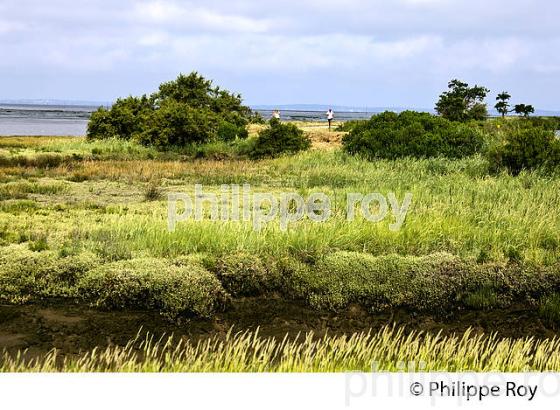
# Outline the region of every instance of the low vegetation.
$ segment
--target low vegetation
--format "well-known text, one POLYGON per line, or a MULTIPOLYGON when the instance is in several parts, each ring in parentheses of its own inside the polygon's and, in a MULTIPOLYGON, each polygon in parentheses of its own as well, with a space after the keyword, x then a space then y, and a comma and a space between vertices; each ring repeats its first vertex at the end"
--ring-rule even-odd
MULTIPOLYGON (((552 330, 559 324, 560 262, 560 204, 557 155, 558 143, 552 121, 527 118, 458 122, 422 113, 405 112, 400 114, 384 113, 348 126, 349 131, 329 132, 276 122, 246 126, 248 137, 223 128, 224 137, 161 146, 155 139, 175 138, 188 132, 154 133, 150 142, 139 143, 148 128, 132 132, 129 138, 106 134, 99 138, 0 138, 0 302, 5 303, 77 303, 105 310, 154 310, 171 321, 183 322, 194 317, 211 318, 223 310, 232 312, 239 298, 272 297, 306 304, 318 312, 350 310, 357 305, 369 312, 398 309, 442 315, 458 310, 529 309, 552 330), (183 221, 170 233, 167 228, 167 193, 194 193, 194 184, 202 184, 205 192, 220 193, 223 185, 247 183, 256 192, 297 192, 304 196, 323 191, 331 200, 332 217, 322 224, 305 219, 294 223, 284 232, 274 220, 256 232, 248 221, 183 221), (412 205, 400 230, 390 231, 391 215, 375 224, 358 215, 352 223, 347 220, 346 196, 355 193, 393 193, 400 202, 406 193, 412 194, 412 205), (324 135, 342 137, 342 148, 324 135)), ((382 369, 391 370, 396 358, 425 358, 429 368, 472 370, 558 369, 557 341, 505 340, 468 335, 463 338, 417 335, 410 338, 399 331, 387 330, 379 333, 293 342, 260 339, 255 335, 231 335, 225 343, 174 346, 145 341, 139 352, 137 343, 64 359, 62 366, 55 353, 34 362, 7 356, 0 360, 4 370, 33 370, 142 371, 152 367, 163 370, 320 371, 369 368, 372 360, 379 360, 382 369), (249 359, 244 353, 258 349, 264 360, 249 359), (540 356, 523 349, 543 352, 540 356)), ((167 98, 182 98, 174 83, 159 90, 167 98)), ((109 115, 125 115, 124 105, 109 115)))
POLYGON ((292 154, 309 149, 311 146, 311 140, 296 125, 288 123, 284 124, 278 120, 272 119, 269 126, 259 132, 258 136, 253 143, 249 152, 250 157, 256 159, 260 158, 275 157, 285 153, 292 154))
POLYGON ((407 111, 398 114, 387 112, 373 116, 369 121, 357 124, 343 140, 343 145, 346 152, 359 155, 370 160, 381 158, 393 159, 406 157, 427 158, 440 156, 451 158, 460 158, 475 154, 481 150, 484 140, 483 134, 475 128, 426 113, 419 113, 407 111))
POLYGON ((387 327, 376 332, 361 333, 350 336, 325 336, 317 339, 311 332, 294 339, 286 337, 281 340, 260 337, 258 332, 234 333, 230 331, 224 340, 214 337, 196 343, 170 338, 157 340, 149 336, 143 339, 139 337, 122 347, 112 346, 105 349, 98 349, 75 356, 60 357, 55 350, 43 357, 28 360, 24 354, 0 356, 0 372, 7 372, 260 372, 346 372, 351 371, 420 372, 443 371, 499 372, 560 371, 560 341, 556 339, 538 341, 532 338, 507 339, 495 336, 476 335, 469 331, 459 336, 443 336, 439 334, 407 333, 401 328, 387 327))

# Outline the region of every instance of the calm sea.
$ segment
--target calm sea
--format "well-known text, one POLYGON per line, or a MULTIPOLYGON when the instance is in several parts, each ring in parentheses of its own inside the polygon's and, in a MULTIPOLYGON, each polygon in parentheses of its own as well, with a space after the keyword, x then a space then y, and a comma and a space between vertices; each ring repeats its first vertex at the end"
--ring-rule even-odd
MULTIPOLYGON (((85 136, 88 120, 91 114, 98 107, 82 106, 30 105, 0 105, 0 136, 20 136, 25 135, 58 136, 85 136)), ((290 111, 281 111, 281 118, 285 120, 315 121, 326 120, 326 114, 322 111, 290 111)), ((372 114, 353 112, 335 112, 336 120, 343 120, 369 118, 372 114)), ((266 110, 258 110, 266 119, 271 117, 272 111, 266 110)))

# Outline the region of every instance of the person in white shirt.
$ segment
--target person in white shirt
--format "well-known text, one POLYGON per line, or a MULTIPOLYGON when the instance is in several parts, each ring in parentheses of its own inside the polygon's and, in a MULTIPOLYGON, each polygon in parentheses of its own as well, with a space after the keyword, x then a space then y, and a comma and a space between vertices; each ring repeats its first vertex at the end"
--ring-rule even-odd
POLYGON ((280 120, 280 112, 277 108, 276 110, 274 110, 272 114, 272 118, 280 120))
POLYGON ((331 129, 331 124, 334 118, 334 113, 332 109, 329 109, 326 114, 327 116, 328 124, 329 128, 329 132, 331 129))

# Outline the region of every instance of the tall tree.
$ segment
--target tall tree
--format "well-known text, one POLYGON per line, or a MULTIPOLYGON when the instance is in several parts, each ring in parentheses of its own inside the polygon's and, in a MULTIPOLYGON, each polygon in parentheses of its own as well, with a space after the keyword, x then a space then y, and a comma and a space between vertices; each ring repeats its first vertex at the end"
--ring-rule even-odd
POLYGON ((510 111, 509 107, 510 109, 509 101, 511 97, 511 95, 506 91, 502 91, 496 98, 497 102, 495 106, 495 108, 504 118, 510 111))
POLYGON ((472 119, 484 119, 487 115, 487 109, 484 100, 490 90, 484 87, 476 85, 471 88, 468 84, 457 79, 448 82, 448 91, 443 92, 440 96, 435 108, 438 113, 443 117, 453 121, 466 121, 472 119))
POLYGON ((534 113, 535 111, 534 107, 532 105, 520 104, 516 104, 514 108, 515 113, 516 113, 525 117, 528 117, 529 115, 534 113))

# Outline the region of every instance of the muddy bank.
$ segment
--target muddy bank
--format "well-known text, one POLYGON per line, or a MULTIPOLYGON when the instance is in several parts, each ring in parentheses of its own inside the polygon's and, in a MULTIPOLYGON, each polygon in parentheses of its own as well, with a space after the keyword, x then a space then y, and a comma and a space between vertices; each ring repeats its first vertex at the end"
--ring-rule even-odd
POLYGON ((533 310, 522 307, 489 311, 466 311, 454 312, 447 316, 412 313, 402 310, 372 314, 354 305, 342 312, 336 313, 312 310, 301 303, 279 299, 250 298, 235 301, 231 309, 210 320, 195 319, 185 320, 181 323, 170 323, 156 313, 139 311, 105 312, 81 306, 73 306, 58 304, 18 306, 0 305, 0 348, 13 352, 22 349, 28 349, 30 355, 40 355, 56 347, 64 354, 74 354, 97 347, 104 347, 115 344, 123 345, 136 336, 140 328, 157 336, 171 334, 196 340, 213 335, 224 335, 233 326, 238 330, 253 330, 258 327, 262 336, 283 337, 287 333, 295 335, 299 332, 313 331, 320 336, 326 332, 332 335, 364 331, 394 324, 406 326, 410 330, 447 333, 462 332, 471 326, 476 332, 495 333, 505 337, 516 337, 533 336, 537 338, 552 337, 560 334, 559 330, 544 323, 533 310))

